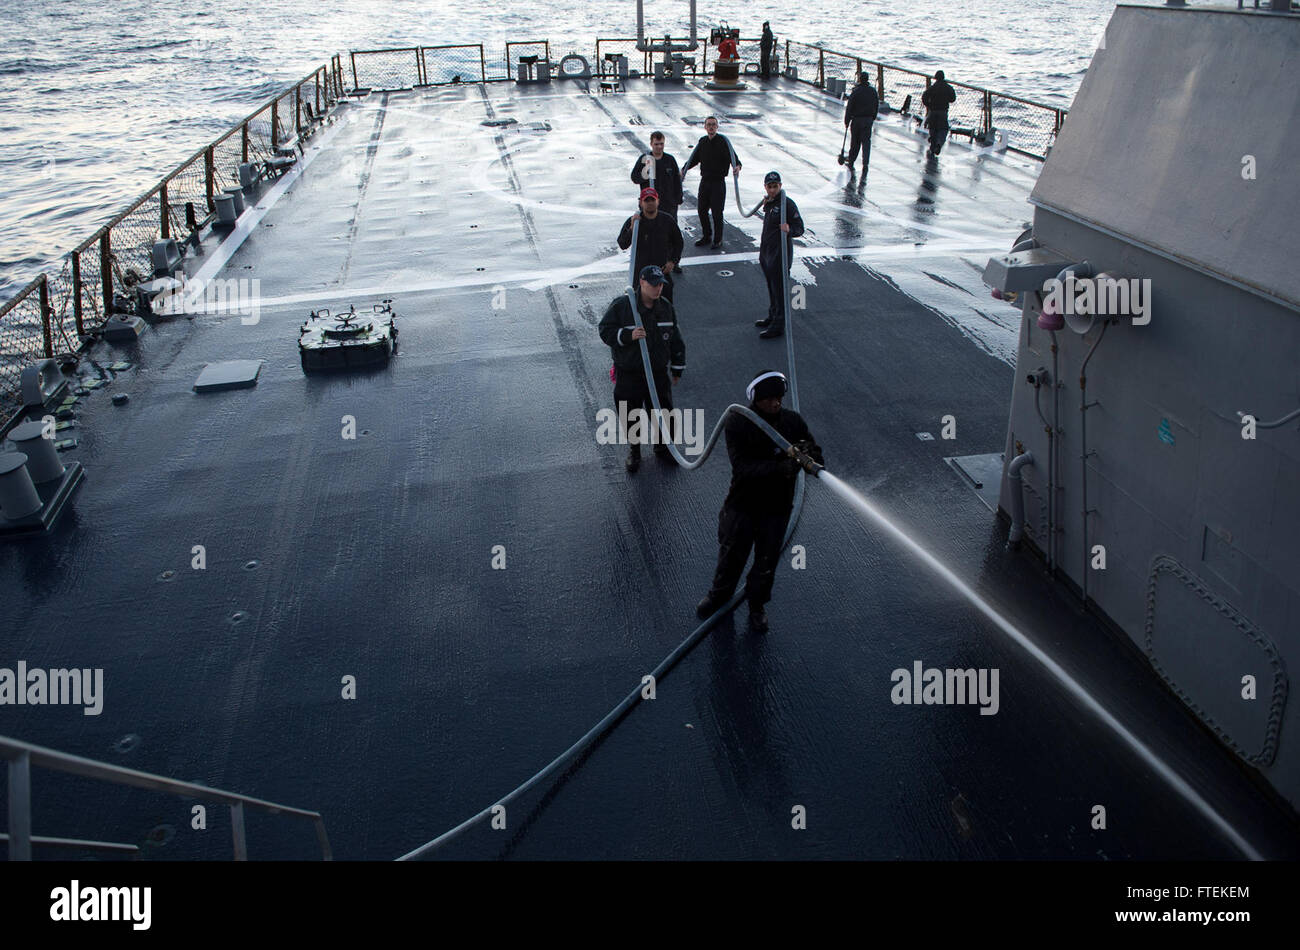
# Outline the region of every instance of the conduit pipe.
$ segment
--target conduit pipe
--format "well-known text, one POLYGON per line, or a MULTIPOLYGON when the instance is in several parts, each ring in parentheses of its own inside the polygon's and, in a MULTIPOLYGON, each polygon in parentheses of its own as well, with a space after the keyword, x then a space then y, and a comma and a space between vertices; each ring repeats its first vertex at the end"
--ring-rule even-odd
POLYGON ((1008 466, 1007 477, 1010 488, 1009 495, 1012 508, 1012 522, 1007 544, 1014 549, 1018 548, 1023 537, 1024 513, 1023 484, 1020 473, 1022 468, 1034 463, 1033 453, 1027 451, 1017 456, 1008 466))

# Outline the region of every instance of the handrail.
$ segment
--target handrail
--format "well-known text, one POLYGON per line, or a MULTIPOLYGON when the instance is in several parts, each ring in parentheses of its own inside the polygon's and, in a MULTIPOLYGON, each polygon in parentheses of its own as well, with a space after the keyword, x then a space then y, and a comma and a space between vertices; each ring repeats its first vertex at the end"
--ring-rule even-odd
POLYGON ((244 795, 101 762, 0 736, 0 757, 9 760, 9 802, 10 860, 26 860, 30 858, 30 844, 36 840, 30 833, 30 769, 32 765, 83 777, 228 805, 232 808, 236 860, 246 860, 243 830, 243 807, 247 806, 274 815, 281 814, 312 819, 324 861, 333 860, 322 814, 244 795))
MULTIPOLYGON (((79 839, 73 839, 32 835, 29 839, 32 845, 65 847, 89 850, 97 850, 118 853, 127 853, 137 857, 140 852, 139 846, 132 844, 79 839)), ((11 840, 7 833, 0 833, 0 842, 7 843, 11 840)))

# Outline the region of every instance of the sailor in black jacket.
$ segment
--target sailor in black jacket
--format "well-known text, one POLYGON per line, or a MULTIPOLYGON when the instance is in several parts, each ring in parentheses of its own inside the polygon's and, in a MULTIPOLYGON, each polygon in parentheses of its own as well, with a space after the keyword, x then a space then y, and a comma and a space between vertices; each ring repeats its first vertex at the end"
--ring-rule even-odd
POLYGON ((729 169, 739 172, 742 167, 726 137, 718 133, 718 119, 710 115, 705 121, 706 135, 700 138, 682 170, 682 177, 695 165, 700 165, 701 182, 697 196, 699 217, 701 225, 701 238, 695 242, 697 247, 711 244, 713 249, 721 248, 723 233, 723 218, 726 195, 725 179, 729 169), (712 215, 712 228, 710 224, 710 211, 712 215))
POLYGON ((759 257, 759 263, 766 280, 769 294, 769 308, 767 318, 755 321, 756 326, 764 328, 760 334, 761 338, 776 338, 784 334, 785 312, 784 273, 789 271, 793 260, 793 238, 804 234, 805 228, 797 207, 793 201, 785 196, 786 222, 784 227, 786 248, 786 271, 781 270, 781 203, 777 197, 783 194, 779 172, 771 171, 765 177, 766 200, 763 205, 764 215, 759 257))
MULTIPOLYGON (((623 294, 610 303, 598 327, 601 339, 611 348, 615 375, 614 398, 620 421, 620 440, 629 441, 623 423, 634 409, 643 409, 653 421, 653 410, 638 341, 645 338, 660 405, 665 410, 672 410, 672 387, 678 383, 685 368, 685 346, 679 330, 674 306, 660 295, 665 279, 661 268, 650 264, 639 273, 638 309, 643 328, 636 328, 627 294, 623 294)), ((626 466, 629 472, 636 472, 640 459, 640 444, 630 443, 626 466)), ((656 440, 655 453, 661 456, 670 456, 667 447, 656 440)), ((648 437, 652 432, 648 425, 643 428, 648 437)), ((669 438, 676 438, 676 433, 669 433, 669 438)))
POLYGON ((948 116, 948 107, 955 101, 956 95, 951 85, 946 82, 943 70, 938 70, 934 75, 935 82, 923 93, 921 101, 927 110, 927 123, 930 133, 928 154, 932 157, 937 157, 945 141, 949 131, 948 116))
MULTIPOLYGON (((707 596, 697 605, 697 615, 703 620, 731 598, 752 548, 755 560, 746 580, 745 592, 749 603, 749 625, 752 632, 764 632, 768 629, 764 606, 770 600, 778 558, 791 512, 800 462, 782 452, 765 433, 745 417, 733 413, 725 424, 726 445, 732 466, 731 486, 719 516, 719 554, 712 586, 707 596)), ((783 373, 770 371, 759 374, 747 387, 750 408, 818 465, 824 464, 823 454, 800 414, 780 407, 788 386, 783 373)))
POLYGON ((857 156, 861 145, 863 159, 862 166, 864 174, 868 169, 870 156, 872 127, 878 113, 878 95, 870 83, 866 73, 859 73, 858 81, 846 104, 844 119, 845 126, 850 129, 851 143, 846 166, 852 174, 857 156))
POLYGON ((625 250, 631 246, 633 227, 639 221, 637 229, 637 247, 633 269, 638 274, 648 265, 659 266, 666 278, 662 296, 671 303, 673 299, 673 275, 679 266, 683 248, 683 239, 676 221, 658 210, 659 196, 654 188, 644 188, 640 200, 641 211, 627 219, 617 239, 618 246, 625 250))
POLYGON ((655 131, 650 135, 651 153, 641 155, 633 166, 630 174, 631 180, 641 188, 652 187, 657 191, 659 198, 659 212, 677 220, 677 210, 683 202, 682 174, 675 158, 664 151, 665 138, 663 132, 655 131))

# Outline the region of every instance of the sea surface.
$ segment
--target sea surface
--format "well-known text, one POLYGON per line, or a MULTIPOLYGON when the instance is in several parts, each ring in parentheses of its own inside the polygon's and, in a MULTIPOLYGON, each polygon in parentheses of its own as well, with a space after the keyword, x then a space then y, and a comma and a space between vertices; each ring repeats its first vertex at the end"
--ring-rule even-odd
MULTIPOLYGON (((58 272, 63 255, 174 167, 280 90, 340 51, 482 42, 490 59, 503 59, 505 40, 551 40, 554 59, 572 50, 592 58, 596 37, 635 37, 636 4, 626 0, 584 6, 576 16, 571 5, 551 0, 494 4, 416 0, 225 0, 218 4, 171 0, 4 0, 0 10, 0 302, 42 271, 58 272)), ((1115 4, 1109 0, 865 0, 762 4, 724 0, 699 4, 700 33, 725 21, 750 38, 767 18, 779 40, 794 39, 925 72, 943 67, 948 78, 1063 107, 1072 101, 1115 4)), ((686 35, 690 5, 682 0, 646 0, 646 29, 650 35, 686 35)))

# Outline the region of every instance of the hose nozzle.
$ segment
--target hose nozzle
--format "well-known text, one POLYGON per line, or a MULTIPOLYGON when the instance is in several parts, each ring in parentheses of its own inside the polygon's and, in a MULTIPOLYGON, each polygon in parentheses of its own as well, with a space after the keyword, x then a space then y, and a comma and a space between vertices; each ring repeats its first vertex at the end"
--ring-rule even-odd
POLYGON ((787 455, 791 458, 810 475, 816 477, 825 467, 816 461, 808 454, 812 443, 805 441, 797 443, 791 444, 787 451, 787 455))

